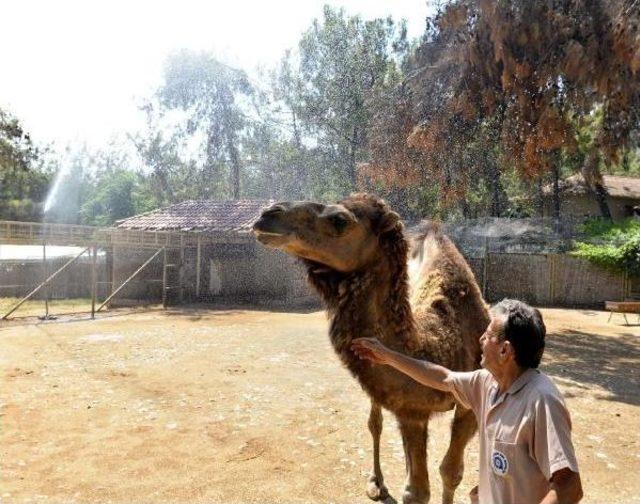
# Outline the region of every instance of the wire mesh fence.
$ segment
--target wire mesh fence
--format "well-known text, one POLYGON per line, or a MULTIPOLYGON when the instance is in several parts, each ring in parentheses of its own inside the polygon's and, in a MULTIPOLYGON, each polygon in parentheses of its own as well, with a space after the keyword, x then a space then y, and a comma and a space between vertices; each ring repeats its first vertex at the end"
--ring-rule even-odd
POLYGON ((14 247, 14 255, 23 257, 5 258, 0 261, 0 317, 17 316, 39 316, 45 318, 71 313, 91 312, 92 306, 107 296, 111 289, 107 250, 95 248, 95 257, 93 248, 59 247, 48 247, 44 245, 40 247, 14 247), (41 248, 40 258, 33 253, 36 248, 41 248))

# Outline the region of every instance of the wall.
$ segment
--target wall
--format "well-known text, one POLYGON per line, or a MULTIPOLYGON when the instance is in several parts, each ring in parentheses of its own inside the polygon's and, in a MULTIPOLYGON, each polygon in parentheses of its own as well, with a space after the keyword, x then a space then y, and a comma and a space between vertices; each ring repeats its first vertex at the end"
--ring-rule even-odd
POLYGON ((487 301, 493 303, 506 297, 520 299, 534 305, 548 306, 604 308, 605 301, 626 299, 640 294, 640 279, 628 277, 602 269, 583 259, 561 254, 497 254, 491 253, 485 258, 475 258, 468 260, 487 301))
MULTIPOLYGON (((299 262, 281 252, 265 248, 253 239, 243 243, 208 243, 202 245, 201 250, 199 296, 197 292, 197 246, 184 247, 182 272, 183 280, 182 301, 187 302, 235 302, 293 304, 302 304, 315 301, 315 296, 306 285, 305 274, 299 262), (210 292, 211 262, 214 262, 219 292, 210 292)), ((139 301, 160 302, 162 298, 162 271, 163 257, 162 253, 115 297, 114 303, 129 303, 133 300, 139 301)), ((114 246, 114 286, 118 286, 153 254, 154 250, 139 250, 114 246)), ((170 288, 168 298, 169 304, 180 303, 179 278, 180 268, 170 268, 168 272, 167 284, 170 288)), ((168 252, 168 264, 180 264, 180 252, 176 249, 168 252)))

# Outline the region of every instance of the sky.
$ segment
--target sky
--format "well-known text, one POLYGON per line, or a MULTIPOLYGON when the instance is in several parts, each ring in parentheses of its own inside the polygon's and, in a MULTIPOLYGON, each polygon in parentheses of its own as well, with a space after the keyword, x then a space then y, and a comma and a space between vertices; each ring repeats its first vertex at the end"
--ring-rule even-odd
POLYGON ((3 22, 0 31, 0 108, 7 109, 17 116, 38 143, 54 142, 57 147, 86 143, 94 148, 104 145, 112 138, 143 126, 144 116, 137 108, 144 97, 149 97, 160 84, 164 59, 171 51, 183 48, 208 51, 222 61, 250 72, 258 66, 269 67, 279 60, 285 50, 296 46, 301 34, 315 18, 320 17, 324 3, 344 7, 349 15, 359 14, 366 19, 391 15, 395 19, 407 19, 410 38, 422 35, 428 10, 427 0, 345 0, 341 1, 303 0, 148 1, 144 0, 20 0, 5 3, 2 8, 3 22))

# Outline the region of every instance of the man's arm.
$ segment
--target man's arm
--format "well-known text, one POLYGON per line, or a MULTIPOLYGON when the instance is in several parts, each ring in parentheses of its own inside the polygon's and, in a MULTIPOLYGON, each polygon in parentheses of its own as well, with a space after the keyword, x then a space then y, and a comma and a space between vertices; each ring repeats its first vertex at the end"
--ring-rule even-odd
POLYGON ((574 472, 567 467, 553 473, 551 480, 551 489, 540 504, 573 504, 579 502, 583 496, 580 477, 578 473, 574 472))
POLYGON ((351 349, 357 354, 360 359, 366 359, 378 364, 388 365, 404 373, 423 385, 446 392, 453 392, 453 384, 449 379, 451 371, 447 368, 427 361, 412 358, 400 353, 394 351, 386 347, 378 340, 374 338, 359 338, 352 342, 351 349))

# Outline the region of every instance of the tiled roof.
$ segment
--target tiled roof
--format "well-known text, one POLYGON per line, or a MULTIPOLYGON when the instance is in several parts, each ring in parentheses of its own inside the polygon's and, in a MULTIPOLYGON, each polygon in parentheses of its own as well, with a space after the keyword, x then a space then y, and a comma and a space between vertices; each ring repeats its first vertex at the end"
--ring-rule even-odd
POLYGON ((190 200, 120 220, 116 222, 116 227, 130 229, 190 231, 229 232, 248 233, 264 209, 274 203, 274 200, 248 200, 218 201, 206 200, 198 201, 190 200))
MULTIPOLYGON (((613 197, 620 197, 640 199, 640 178, 636 178, 610 175, 603 175, 604 185, 609 195, 613 197)), ((577 174, 560 181, 560 188, 566 194, 574 195, 585 194, 587 191, 587 187, 581 174, 577 174)), ((552 185, 546 185, 543 190, 544 194, 548 195, 552 193, 552 185)))

